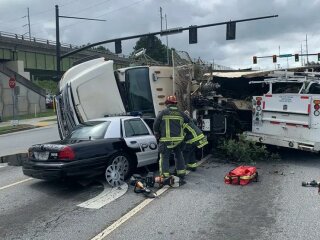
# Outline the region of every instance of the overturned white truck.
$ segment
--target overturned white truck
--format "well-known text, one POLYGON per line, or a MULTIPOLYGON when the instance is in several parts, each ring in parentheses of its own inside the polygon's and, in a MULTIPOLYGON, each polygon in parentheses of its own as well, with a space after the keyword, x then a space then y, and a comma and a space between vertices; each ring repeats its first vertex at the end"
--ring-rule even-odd
POLYGON ((103 58, 99 58, 74 66, 65 73, 60 82, 60 94, 56 98, 56 104, 60 137, 63 138, 78 124, 91 119, 107 116, 124 115, 137 113, 142 114, 146 120, 154 118, 156 114, 164 108, 164 104, 165 96, 172 94, 173 90, 172 79, 172 68, 168 67, 151 67, 145 66, 121 69, 114 71, 113 66, 113 61, 107 61, 103 58))
MULTIPOLYGON (((215 90, 216 86, 209 80, 198 81, 194 80, 193 64, 176 67, 168 66, 137 66, 120 69, 114 71, 113 66, 113 61, 107 61, 103 58, 99 58, 74 66, 65 73, 60 82, 60 93, 56 98, 56 104, 60 137, 65 138, 76 125, 91 119, 107 116, 135 114, 140 114, 152 129, 153 121, 158 112, 164 109, 166 96, 175 94, 177 96, 180 109, 184 110, 188 110, 193 113, 193 117, 197 120, 198 124, 207 136, 209 140, 213 139, 217 136, 223 136, 241 128, 234 125, 238 118, 238 113, 241 109, 236 107, 237 105, 227 99, 215 94, 215 90)), ((246 109, 250 117, 251 115, 251 109, 246 109)))

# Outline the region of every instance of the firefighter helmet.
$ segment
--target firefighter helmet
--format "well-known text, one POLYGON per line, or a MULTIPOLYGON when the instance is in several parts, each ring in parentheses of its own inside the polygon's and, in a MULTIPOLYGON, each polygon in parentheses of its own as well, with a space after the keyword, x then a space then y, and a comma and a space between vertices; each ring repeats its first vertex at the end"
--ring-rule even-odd
POLYGON ((170 97, 169 95, 166 99, 165 103, 166 105, 171 104, 177 104, 177 101, 176 96, 172 95, 170 97))

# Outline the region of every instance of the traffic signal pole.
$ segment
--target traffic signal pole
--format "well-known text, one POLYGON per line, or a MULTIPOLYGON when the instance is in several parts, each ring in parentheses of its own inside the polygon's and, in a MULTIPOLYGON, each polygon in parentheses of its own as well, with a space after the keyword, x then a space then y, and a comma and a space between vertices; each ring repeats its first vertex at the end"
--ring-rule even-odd
POLYGON ((62 55, 60 59, 64 58, 90 48, 100 45, 113 42, 127 40, 149 36, 159 35, 163 36, 173 34, 180 33, 186 30, 190 30, 190 29, 195 27, 198 28, 204 28, 216 26, 229 24, 232 23, 236 23, 252 21, 270 18, 278 17, 278 15, 270 15, 268 16, 260 17, 244 19, 214 23, 210 24, 200 25, 196 26, 184 27, 173 28, 156 32, 142 34, 129 36, 120 38, 116 38, 108 40, 102 41, 96 43, 90 44, 81 48, 74 50, 62 55))
POLYGON ((308 53, 304 54, 287 54, 275 55, 259 56, 253 56, 253 64, 257 64, 257 59, 268 58, 273 58, 273 63, 275 63, 277 62, 277 58, 284 58, 284 57, 288 59, 290 57, 295 57, 295 61, 297 62, 299 61, 299 57, 306 56, 318 56, 318 61, 320 61, 320 53, 308 53))

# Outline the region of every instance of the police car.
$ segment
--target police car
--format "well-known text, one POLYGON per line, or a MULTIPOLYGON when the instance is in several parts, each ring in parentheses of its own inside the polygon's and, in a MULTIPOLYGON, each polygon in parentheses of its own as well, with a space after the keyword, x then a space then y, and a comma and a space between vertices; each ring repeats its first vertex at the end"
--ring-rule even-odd
POLYGON ((127 116, 119 116, 115 117, 108 117, 91 120, 77 126, 65 139, 54 142, 34 145, 28 149, 29 154, 28 158, 23 165, 23 173, 28 176, 36 178, 49 180, 56 179, 63 179, 69 177, 86 177, 103 174, 109 165, 121 165, 123 171, 124 177, 128 177, 134 168, 156 163, 158 160, 158 147, 156 139, 151 130, 143 119, 139 117, 127 116))

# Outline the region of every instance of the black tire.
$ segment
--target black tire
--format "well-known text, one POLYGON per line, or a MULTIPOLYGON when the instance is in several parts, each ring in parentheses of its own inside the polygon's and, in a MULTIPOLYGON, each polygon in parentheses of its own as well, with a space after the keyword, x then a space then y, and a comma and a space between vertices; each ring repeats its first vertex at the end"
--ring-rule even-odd
POLYGON ((108 162, 108 166, 107 167, 111 165, 112 164, 118 164, 122 161, 126 161, 123 163, 124 171, 124 179, 128 179, 131 176, 132 172, 136 166, 136 162, 131 155, 127 154, 123 152, 119 152, 111 156, 108 162))

